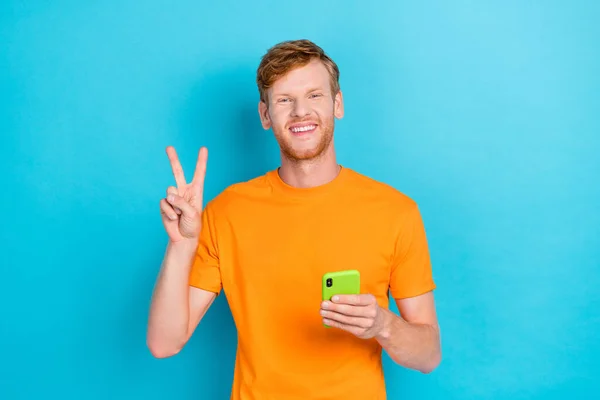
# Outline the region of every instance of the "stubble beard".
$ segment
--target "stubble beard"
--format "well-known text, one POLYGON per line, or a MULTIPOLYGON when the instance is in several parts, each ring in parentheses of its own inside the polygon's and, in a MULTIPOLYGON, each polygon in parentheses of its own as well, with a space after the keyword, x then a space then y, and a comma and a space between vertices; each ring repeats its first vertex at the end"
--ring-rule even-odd
POLYGON ((292 144, 294 139, 291 135, 290 131, 286 128, 282 128, 274 129, 276 139, 279 144, 282 155, 289 160, 295 162, 303 162, 316 160, 323 156, 326 152, 331 144, 333 138, 334 124, 333 117, 330 121, 318 121, 319 138, 317 144, 309 148, 295 149, 292 144))

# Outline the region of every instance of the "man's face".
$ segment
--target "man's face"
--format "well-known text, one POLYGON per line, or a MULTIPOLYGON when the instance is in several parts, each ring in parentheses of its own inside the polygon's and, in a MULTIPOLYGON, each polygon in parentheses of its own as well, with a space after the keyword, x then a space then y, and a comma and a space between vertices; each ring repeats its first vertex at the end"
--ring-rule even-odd
POLYGON ((293 70, 275 82, 268 92, 268 106, 262 102, 258 105, 262 124, 265 129, 272 128, 276 138, 284 155, 291 160, 308 160, 316 158, 326 151, 332 141, 334 128, 334 118, 343 118, 343 101, 341 91, 334 96, 331 91, 330 76, 325 66, 318 60, 314 60, 305 66, 293 70))

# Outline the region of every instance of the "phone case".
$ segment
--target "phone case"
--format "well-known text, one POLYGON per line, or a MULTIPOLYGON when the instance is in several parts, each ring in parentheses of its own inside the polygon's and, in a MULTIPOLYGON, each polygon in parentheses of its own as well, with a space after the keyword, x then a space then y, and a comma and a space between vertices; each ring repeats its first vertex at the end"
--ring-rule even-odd
POLYGON ((330 272, 323 275, 322 284, 322 300, 330 300, 333 295, 338 294, 360 294, 360 274, 358 270, 346 270, 342 271, 330 272))
MULTIPOLYGON (((337 294, 360 294, 360 274, 358 270, 346 270, 342 271, 330 272, 323 275, 322 282, 322 300, 331 300, 332 297, 337 294)), ((324 324, 325 328, 330 328, 330 326, 324 324)))

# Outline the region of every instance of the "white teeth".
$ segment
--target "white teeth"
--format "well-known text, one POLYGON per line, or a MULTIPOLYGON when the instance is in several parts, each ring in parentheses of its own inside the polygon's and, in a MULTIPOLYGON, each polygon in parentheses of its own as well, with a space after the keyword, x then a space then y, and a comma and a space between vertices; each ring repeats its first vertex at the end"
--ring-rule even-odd
POLYGON ((309 125, 309 126, 300 127, 292 128, 292 131, 295 132, 303 132, 315 129, 317 127, 313 125, 309 125))

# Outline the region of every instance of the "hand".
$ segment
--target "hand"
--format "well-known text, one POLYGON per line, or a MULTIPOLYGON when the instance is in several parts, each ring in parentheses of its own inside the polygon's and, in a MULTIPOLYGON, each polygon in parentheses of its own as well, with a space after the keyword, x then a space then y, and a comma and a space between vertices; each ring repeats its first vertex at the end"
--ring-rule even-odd
POLYGON ((375 337, 384 329, 385 317, 374 296, 370 294, 361 294, 357 295, 337 295, 333 296, 332 301, 325 301, 321 303, 321 314, 324 324, 347 331, 362 339, 369 339, 375 337))
POLYGON ((175 243, 185 239, 192 239, 196 240, 199 236, 201 228, 201 218, 204 184, 208 152, 206 148, 202 147, 199 152, 196 168, 192 181, 188 184, 185 177, 175 149, 170 145, 166 150, 171 166, 177 187, 170 186, 167 190, 167 197, 160 200, 160 208, 163 223, 171 241, 175 243))

